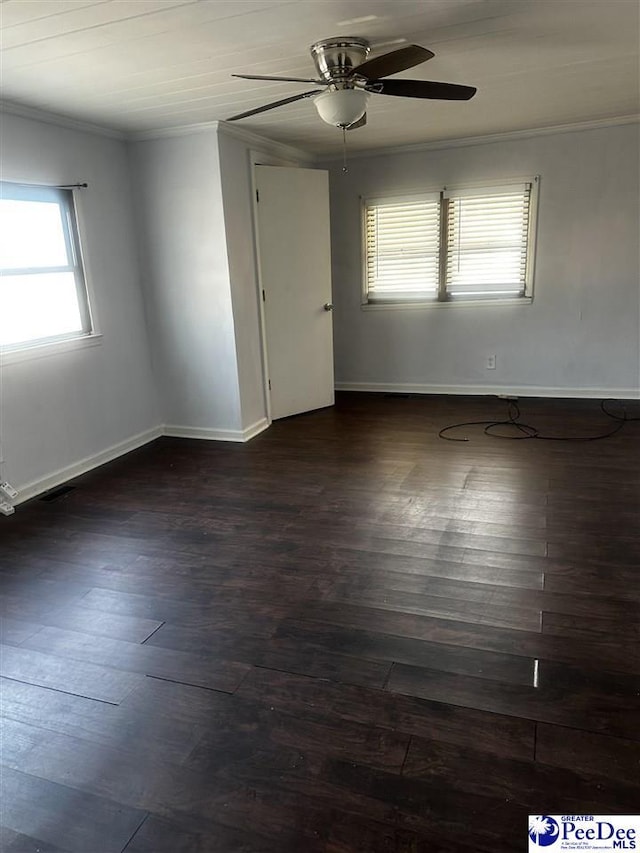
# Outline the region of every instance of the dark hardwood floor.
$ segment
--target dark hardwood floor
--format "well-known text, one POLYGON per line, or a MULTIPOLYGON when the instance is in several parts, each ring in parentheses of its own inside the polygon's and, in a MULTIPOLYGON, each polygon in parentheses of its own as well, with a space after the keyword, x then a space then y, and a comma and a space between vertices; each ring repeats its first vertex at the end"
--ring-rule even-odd
MULTIPOLYGON (((528 813, 628 814, 640 811, 640 462, 637 422, 598 442, 506 441, 485 437, 477 427, 459 431, 472 440, 457 444, 437 438, 438 429, 454 422, 504 417, 505 403, 492 398, 412 398, 340 394, 336 407, 282 421, 246 445, 162 439, 75 481, 75 489, 55 501, 34 500, 0 523, 2 778, 0 850, 5 853, 503 853, 526 850, 528 813)), ((612 427, 594 401, 524 400, 521 418, 548 433, 587 436, 612 427)))

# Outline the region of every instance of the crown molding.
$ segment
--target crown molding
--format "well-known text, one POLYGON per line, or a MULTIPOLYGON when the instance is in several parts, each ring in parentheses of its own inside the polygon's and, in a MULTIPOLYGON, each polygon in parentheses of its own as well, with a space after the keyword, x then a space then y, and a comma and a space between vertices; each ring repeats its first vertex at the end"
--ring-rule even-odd
MULTIPOLYGON (((451 138, 401 146, 388 147, 377 149, 354 150, 349 152, 349 158, 354 159, 401 154, 419 153, 420 152, 520 140, 543 136, 635 124, 640 123, 640 113, 626 116, 622 116, 550 126, 512 131, 469 137, 451 138)), ((327 155, 317 154, 314 162, 321 163, 336 161, 341 157, 337 154, 327 155)))
POLYGON ((216 121, 211 121, 165 128, 160 128, 143 131, 134 131, 129 133, 126 137, 128 141, 133 142, 154 140, 168 138, 172 138, 191 135, 199 133, 216 133, 220 122, 216 121))
POLYGON ((245 143, 249 146, 285 159, 310 162, 316 162, 314 155, 284 143, 278 142, 245 129, 232 125, 227 122, 214 120, 214 121, 132 133, 128 135, 128 139, 135 142, 178 137, 207 132, 221 134, 245 143))
MULTIPOLYGON (((122 141, 139 141, 175 137, 206 132, 219 132, 279 157, 318 164, 339 160, 340 154, 307 151, 260 135, 224 121, 213 121, 169 128, 135 132, 125 132, 15 102, 4 100, 0 108, 0 113, 38 121, 73 130, 122 141)), ((520 140, 542 136, 635 124, 640 123, 640 113, 572 123, 475 136, 447 138, 420 143, 372 149, 350 150, 349 157, 354 159, 420 152, 520 140)))
POLYGON ((225 121, 220 121, 218 125, 219 132, 243 142, 252 147, 285 159, 290 159, 312 163, 316 161, 316 156, 310 152, 295 147, 290 145, 267 138, 225 121))
POLYGON ((37 121, 69 129, 122 141, 126 139, 126 134, 117 130, 55 113, 21 104, 4 100, 0 108, 0 113, 37 121))

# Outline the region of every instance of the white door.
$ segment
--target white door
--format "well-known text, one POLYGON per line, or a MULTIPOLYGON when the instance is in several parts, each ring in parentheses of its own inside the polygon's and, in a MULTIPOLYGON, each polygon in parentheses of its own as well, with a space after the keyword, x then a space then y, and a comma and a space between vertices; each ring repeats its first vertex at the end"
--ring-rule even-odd
POLYGON ((266 353, 270 388, 270 415, 274 419, 332 405, 334 394, 328 172, 318 170, 256 165, 257 212, 260 277, 264 303, 266 353))

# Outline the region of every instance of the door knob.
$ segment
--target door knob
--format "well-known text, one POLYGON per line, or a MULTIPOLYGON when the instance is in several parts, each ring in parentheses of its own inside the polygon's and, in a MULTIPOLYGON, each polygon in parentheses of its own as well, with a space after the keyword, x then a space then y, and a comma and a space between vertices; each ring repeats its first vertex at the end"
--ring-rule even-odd
POLYGON ((330 312, 328 311, 333 311, 334 305, 332 304, 334 303, 328 302, 324 304, 324 310, 330 312))

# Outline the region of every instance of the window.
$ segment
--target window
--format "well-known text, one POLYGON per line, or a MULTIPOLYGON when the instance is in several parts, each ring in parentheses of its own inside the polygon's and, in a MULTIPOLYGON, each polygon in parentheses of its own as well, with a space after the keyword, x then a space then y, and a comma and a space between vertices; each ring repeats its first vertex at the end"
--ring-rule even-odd
POLYGON ((410 200, 387 201, 368 204, 366 208, 366 272, 368 297, 372 301, 410 301, 437 298, 439 278, 440 195, 434 194, 410 200))
POLYGON ((526 298, 532 296, 536 179, 488 187, 447 188, 436 194, 367 200, 364 205, 365 302, 371 304, 404 304, 435 302, 467 302, 526 298))
POLYGON ((0 187, 0 346, 13 349, 88 335, 92 331, 87 294, 81 262, 72 191, 50 187, 37 187, 1 182, 0 187))

